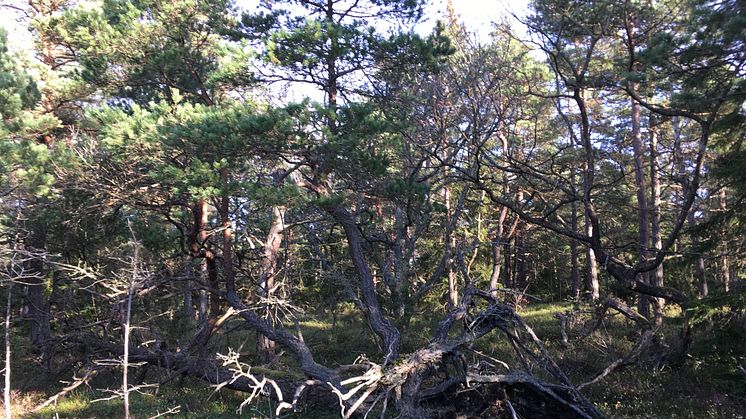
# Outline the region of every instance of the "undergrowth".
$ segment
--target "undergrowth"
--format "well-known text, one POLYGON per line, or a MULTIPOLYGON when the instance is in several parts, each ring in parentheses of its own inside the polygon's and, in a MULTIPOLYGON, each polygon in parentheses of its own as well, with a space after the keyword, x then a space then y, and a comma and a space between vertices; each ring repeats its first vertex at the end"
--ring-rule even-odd
MULTIPOLYGON (((585 388, 584 393, 610 417, 629 418, 742 418, 746 408, 746 374, 738 368, 746 365, 746 319, 736 316, 725 320, 716 313, 699 322, 694 329, 693 343, 685 353, 664 362, 643 358, 636 363, 616 371, 599 382, 585 388)), ((595 332, 582 340, 571 337, 568 347, 562 346, 559 322, 555 315, 572 309, 571 304, 534 304, 522 308, 520 313, 544 343, 554 358, 576 384, 589 381, 610 363, 622 356, 634 345, 637 335, 634 327, 621 316, 612 316, 595 332)), ((119 378, 116 374, 103 374, 38 413, 30 413, 33 408, 63 386, 49 377, 42 378, 24 338, 15 336, 14 417, 43 418, 94 418, 121 417, 122 400, 92 401, 109 395, 100 389, 117 387, 119 378)), ((155 388, 148 388, 131 396, 133 416, 145 418, 179 407, 177 417, 209 418, 238 417, 237 409, 245 395, 231 390, 216 391, 202 381, 181 377, 155 388)), ((378 353, 377 343, 361 318, 351 310, 346 310, 332 321, 322 315, 309 316, 300 323, 304 338, 320 362, 333 366, 353 362, 358 355, 378 353)), ((512 350, 499 331, 493 331, 479 341, 469 356, 477 356, 477 352, 518 366, 512 350)), ((438 318, 425 311, 411 319, 408 330, 417 331, 408 335, 403 344, 405 353, 425 344, 438 318)), ((253 371, 277 378, 296 378, 292 372, 297 365, 290 354, 283 354, 272 364, 253 371)), ((302 410, 285 417, 318 418, 339 416, 336 407, 310 403, 302 410)), ((657 331, 664 342, 676 341, 680 332, 680 313, 670 309, 664 326, 657 331)), ((251 359, 254 349, 253 332, 243 331, 222 344, 241 348, 245 359, 251 359)), ((241 417, 267 417, 275 407, 272 401, 265 398, 243 409, 241 417)), ((160 377, 154 368, 144 374, 144 382, 158 382, 160 377)), ((69 374, 59 380, 70 380, 69 374)))

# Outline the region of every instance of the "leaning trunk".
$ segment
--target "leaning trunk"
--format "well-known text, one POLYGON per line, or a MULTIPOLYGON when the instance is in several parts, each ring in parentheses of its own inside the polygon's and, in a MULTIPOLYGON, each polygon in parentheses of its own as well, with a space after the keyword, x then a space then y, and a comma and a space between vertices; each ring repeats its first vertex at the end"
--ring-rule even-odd
POLYGON ((384 350, 384 363, 388 364, 398 358, 400 353, 401 335, 399 331, 385 316, 381 308, 375 289, 375 282, 364 254, 361 234, 350 211, 336 204, 330 203, 325 206, 326 211, 343 227, 347 241, 349 255, 359 279, 359 286, 365 313, 371 328, 382 341, 384 350))

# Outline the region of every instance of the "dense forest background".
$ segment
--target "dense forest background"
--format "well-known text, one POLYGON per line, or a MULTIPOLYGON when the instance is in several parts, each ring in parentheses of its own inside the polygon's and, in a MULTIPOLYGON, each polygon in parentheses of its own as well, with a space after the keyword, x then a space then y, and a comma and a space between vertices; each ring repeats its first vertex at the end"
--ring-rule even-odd
POLYGON ((184 415, 446 417, 740 417, 746 409, 746 234, 746 120, 746 6, 742 0, 535 1, 519 23, 497 22, 489 38, 477 38, 450 7, 425 36, 415 31, 425 5, 416 0, 265 0, 257 10, 241 10, 229 0, 31 0, 6 6, 23 15, 35 42, 31 56, 8 51, 6 33, 0 32, 0 256, 6 416, 72 417, 184 415))

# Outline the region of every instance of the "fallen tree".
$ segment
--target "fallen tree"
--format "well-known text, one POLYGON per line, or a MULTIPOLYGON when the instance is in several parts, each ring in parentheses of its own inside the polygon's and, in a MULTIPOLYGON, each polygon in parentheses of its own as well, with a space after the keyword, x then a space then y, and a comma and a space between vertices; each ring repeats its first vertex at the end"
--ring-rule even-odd
MULTIPOLYGON (((381 365, 364 358, 356 365, 334 369, 318 364, 304 342, 258 317, 234 296, 225 295, 226 300, 248 325, 293 352, 307 379, 273 379, 253 373, 235 352, 219 356, 219 360, 195 356, 186 351, 130 347, 128 361, 133 364, 144 363, 168 372, 163 382, 172 380, 175 375, 187 375, 204 380, 220 389, 228 388, 248 393, 245 405, 252 402, 260 395, 268 395, 278 401, 276 416, 286 409, 299 409, 309 388, 316 387, 339 400, 341 416, 346 418, 364 412, 368 414, 377 409, 382 413, 392 406, 403 417, 439 417, 457 415, 549 416, 595 418, 604 416, 571 382, 547 351, 539 338, 510 305, 501 302, 488 292, 468 286, 460 304, 439 323, 428 345, 390 363, 381 365), (494 331, 509 341, 521 363, 517 368, 474 349, 477 341, 494 331)), ((85 350, 90 359, 123 357, 123 346, 96 334, 76 334, 59 338, 55 344, 60 346, 73 344, 85 350)), ((56 399, 89 379, 92 374, 86 373, 83 377, 51 399, 56 399)))

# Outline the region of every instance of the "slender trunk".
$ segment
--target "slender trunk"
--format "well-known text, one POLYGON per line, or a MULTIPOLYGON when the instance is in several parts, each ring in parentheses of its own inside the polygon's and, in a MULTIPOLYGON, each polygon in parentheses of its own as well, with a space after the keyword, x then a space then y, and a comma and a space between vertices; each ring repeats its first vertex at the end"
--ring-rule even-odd
MULTIPOLYGON (((218 289, 218 280, 215 254, 209 249, 207 241, 208 237, 207 227, 209 220, 209 207, 206 200, 198 200, 193 208, 194 223, 189 246, 190 256, 194 259, 200 259, 200 280, 214 289, 218 289)), ((207 349, 207 343, 213 331, 212 326, 220 311, 220 301, 218 295, 211 295, 205 290, 201 288, 199 306, 200 326, 200 333, 197 340, 200 350, 204 355, 207 349)))
MULTIPOLYGON (((274 325, 274 317, 271 313, 271 304, 267 301, 271 299, 275 286, 275 279, 277 268, 277 263, 284 236, 285 225, 284 224, 285 208, 281 207, 273 207, 272 211, 273 215, 273 220, 264 243, 262 259, 260 266, 260 270, 259 281, 257 289, 257 296, 261 299, 265 300, 265 310, 264 317, 270 324, 274 325)), ((257 339, 257 352, 262 363, 269 363, 275 356, 275 342, 258 332, 257 339)))
MULTIPOLYGON (((458 294, 457 275, 456 270, 449 266, 448 275, 448 304, 451 309, 457 307, 458 303, 458 294)), ((452 265, 453 263, 449 264, 452 265)))
MULTIPOLYGON (((699 298, 708 295, 708 286, 705 274, 705 262, 699 246, 699 239, 696 233, 690 233, 691 237, 691 247, 697 254, 695 258, 695 280, 697 284, 699 298)), ((682 136, 681 123, 679 117, 673 117, 672 121, 674 133, 674 148, 673 153, 674 169, 680 179, 685 179, 686 173, 685 165, 682 147, 682 136)), ((695 196, 695 200, 692 204, 687 215, 687 222, 691 230, 697 225, 695 212, 699 211, 695 196)), ((675 200, 682 208, 685 204, 682 192, 677 192, 675 200)))
MULTIPOLYGON (((594 249, 588 245, 586 253, 586 286, 589 299, 595 302, 599 299, 600 295, 597 266, 594 249)), ((586 217, 586 233, 589 237, 593 236, 593 227, 589 217, 586 217)))
MULTIPOLYGON (((453 256, 453 252, 455 248, 455 237, 451 234, 446 234, 445 240, 450 241, 451 242, 446 244, 446 251, 450 251, 447 263, 448 293, 448 304, 450 309, 457 307, 458 303, 457 274, 455 267, 455 262, 453 256)), ((451 206, 451 195, 449 187, 444 187, 444 202, 446 210, 446 222, 449 224, 455 221, 453 218, 453 212, 451 206)), ((450 232, 451 228, 447 227, 445 229, 446 233, 450 232)))
MULTIPOLYGON (((51 320, 49 303, 44 292, 44 285, 45 279, 43 262, 39 258, 34 258, 27 262, 29 269, 33 274, 27 280, 27 286, 26 303, 28 307, 29 327, 29 333, 30 339, 35 348, 41 352, 44 360, 47 360, 47 343, 49 342, 51 335, 50 319, 51 320)), ((29 238, 28 247, 33 250, 45 248, 46 226, 35 226, 29 238)))
MULTIPOLYGON (((552 256, 552 278, 557 281, 557 290, 558 300, 562 302, 563 296, 563 290, 566 284, 560 277, 558 267, 557 259, 557 255, 555 252, 551 252, 552 256)), ((538 279, 538 274, 537 277, 538 279)))
POLYGON ((10 331, 11 317, 12 311, 11 307, 12 301, 12 292, 13 282, 9 281, 6 301, 7 307, 6 306, 5 329, 5 343, 4 394, 4 402, 6 419, 12 419, 11 408, 11 352, 10 331))
MULTIPOLYGON (((723 238, 721 243, 722 253, 723 255, 721 259, 721 279, 723 286, 724 293, 730 292, 731 272, 731 266, 729 256, 729 245, 727 237, 727 232, 723 230, 722 236, 723 238)), ((726 192, 724 188, 720 190, 719 197, 719 206, 721 213, 725 213, 727 211, 726 192)))
MULTIPOLYGON (((209 297, 208 292, 203 289, 199 289, 199 296, 198 319, 201 325, 206 324, 208 315, 209 297)), ((207 265, 203 262, 200 266, 200 280, 205 281, 207 277, 207 265)))
MULTIPOLYGON (((658 254, 662 249, 661 214, 661 192, 660 177, 658 167, 658 135, 656 123, 652 114, 649 119, 650 141, 650 172, 652 201, 651 212, 651 230, 654 249, 658 254)), ((652 297, 654 321, 658 325, 662 324, 663 318, 663 308, 666 302, 661 298, 652 297)), ((663 262, 656 267, 655 271, 651 274, 652 285, 659 287, 664 286, 664 273, 663 262)))
POLYGON ((516 229, 515 236, 515 285, 518 291, 524 291, 527 284, 527 266, 525 246, 525 235, 526 225, 524 221, 520 221, 516 229))
MULTIPOLYGON (((132 261, 132 269, 131 276, 127 288, 127 292, 126 309, 123 321, 123 359, 122 364, 123 368, 122 383, 122 387, 124 407, 124 415, 125 419, 129 419, 130 415, 130 403, 129 396, 130 390, 128 382, 130 345, 131 323, 132 300, 136 285, 139 279, 139 247, 135 240, 134 233, 132 233, 133 252, 132 261)), ((131 225, 129 230, 132 232, 131 225)))
POLYGON ((392 302, 397 314, 397 317, 402 318, 406 310, 406 299, 405 295, 410 268, 408 259, 405 255, 405 249, 408 239, 406 217, 405 213, 401 206, 397 205, 395 211, 395 227, 396 233, 394 251, 394 267, 393 284, 389 285, 392 295, 392 302))
MULTIPOLYGON (((679 116, 674 116, 672 119, 673 132, 674 140, 672 158, 672 166, 671 170, 679 179, 683 179, 685 175, 685 169, 683 161, 681 139, 681 126, 679 116)), ((674 204, 680 207, 683 206, 682 192, 680 187, 678 187, 673 189, 673 200, 674 204)), ((679 242, 678 240, 674 244, 673 249, 674 253, 679 251, 679 242)))
POLYGON ((232 248, 233 236, 232 223, 230 217, 230 203, 229 178, 227 168, 222 168, 220 171, 221 182, 223 187, 219 212, 222 225, 222 241, 223 249, 222 256, 223 274, 226 290, 231 291, 235 291, 235 277, 233 265, 233 253, 232 248))
POLYGON ((193 271, 191 265, 187 264, 187 265, 184 269, 185 277, 183 295, 183 313, 184 317, 187 322, 191 322, 195 320, 195 315, 193 299, 193 271))
MULTIPOLYGON (((697 284, 698 294, 698 298, 706 297, 709 293, 706 273, 705 260, 700 247, 700 241, 697 233, 692 233, 692 250, 696 253, 695 262, 695 280, 697 284)), ((694 205, 689 213, 687 221, 690 229, 694 229, 697 225, 696 217, 695 214, 699 209, 694 205)))
POLYGON ((492 256, 492 270, 489 285, 490 291, 493 296, 497 296, 497 290, 499 286, 499 282, 501 263, 501 245, 498 234, 493 239, 491 244, 492 256))
POLYGON ((505 288, 510 289, 514 288, 512 280, 513 279, 512 268, 512 248, 512 241, 513 237, 511 236, 504 239, 504 263, 503 276, 504 280, 505 288))
MULTIPOLYGON (((571 271, 572 293, 572 297, 575 302, 580 300, 581 287, 580 274, 580 267, 578 243, 577 239, 571 239, 570 243, 571 255, 571 271)), ((577 204, 574 200, 571 207, 572 213, 571 217, 572 229, 573 233, 578 231, 578 217, 577 204)))
POLYGON ((705 264, 704 258, 699 254, 696 259, 695 269, 697 281, 698 297, 705 297, 709 294, 708 285, 706 277, 706 273, 705 264))
POLYGON ((503 206, 500 211, 500 214, 498 219, 497 230, 492 241, 492 270, 490 278, 490 289, 493 296, 497 296, 497 290, 499 286, 500 273, 501 269, 501 252, 504 238, 505 222, 509 208, 503 206))
MULTIPOLYGON (((123 366, 122 385, 124 408, 124 415, 125 419, 129 419, 130 415, 130 407, 129 394, 130 392, 128 382, 129 358, 129 343, 131 327, 131 312, 133 289, 134 284, 130 284, 128 288, 127 303, 125 317, 125 322, 123 326, 124 330, 123 357, 123 366)), ((136 270, 134 270, 133 276, 137 275, 136 270)))
POLYGON ((479 202, 479 206, 477 210, 477 218, 476 245, 467 267, 467 276, 471 277, 471 269, 478 256, 481 242, 482 240, 483 209, 484 205, 485 191, 482 191, 479 202))
MULTIPOLYGON (((326 68, 327 74, 326 92, 327 96, 327 104, 331 113, 328 119, 327 124, 332 135, 336 135, 338 131, 338 127, 336 119, 338 88, 337 59, 339 55, 339 43, 336 35, 329 34, 329 44, 330 50, 327 56, 326 68)), ((334 25, 334 6, 337 0, 327 0, 326 5, 326 13, 325 24, 329 26, 326 33, 332 33, 332 25, 334 25)))
MULTIPOLYGON (((644 151, 642 143, 641 130, 641 105, 635 100, 631 98, 631 114, 632 132, 631 132, 634 157, 634 168, 636 192, 638 209, 638 257, 641 263, 647 260, 650 237, 649 233, 648 208, 647 196, 648 192, 644 169, 644 151)), ((638 310, 640 314, 648 318, 650 317, 650 299, 646 296, 640 295, 638 301, 638 310)), ((640 273, 639 278, 644 284, 650 284, 648 273, 640 273)), ((638 86, 637 83, 631 83, 632 90, 636 90, 638 86)))
POLYGON ((591 137, 591 125, 586 104, 586 89, 579 87, 574 89, 573 95, 575 102, 578 106, 581 120, 581 132, 580 139, 584 155, 583 169, 583 195, 582 200, 584 209, 586 234, 591 239, 591 243, 587 246, 586 255, 586 286, 588 290, 588 296, 590 300, 597 301, 600 295, 595 253, 592 246, 600 244, 599 236, 600 232, 594 230, 594 209, 592 199, 592 192, 595 179, 595 153, 591 137))
MULTIPOLYGON (((515 233, 515 274, 514 285, 518 291, 523 291, 526 286, 526 277, 527 273, 525 255, 525 236, 526 224, 524 220, 520 220, 516 226, 515 233)), ((516 202, 520 205, 524 199, 524 191, 519 187, 516 194, 516 202)))

